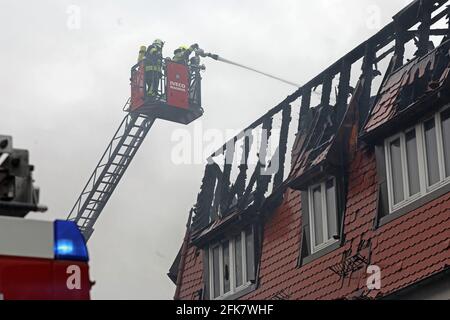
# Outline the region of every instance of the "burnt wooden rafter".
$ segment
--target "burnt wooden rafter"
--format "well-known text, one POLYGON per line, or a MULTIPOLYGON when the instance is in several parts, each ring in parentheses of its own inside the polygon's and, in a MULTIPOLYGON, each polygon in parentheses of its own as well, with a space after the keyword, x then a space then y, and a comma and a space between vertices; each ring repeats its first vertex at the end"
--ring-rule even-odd
POLYGON ((429 1, 422 1, 421 6, 421 11, 419 14, 421 19, 421 23, 418 30, 418 38, 417 45, 418 49, 416 53, 417 56, 421 57, 427 54, 429 49, 430 33, 430 29, 432 21, 431 22, 433 4, 429 1))
POLYGON ((230 205, 231 201, 230 186, 230 177, 234 158, 235 150, 235 145, 234 143, 226 149, 224 164, 224 169, 222 177, 222 182, 220 191, 221 195, 220 209, 220 213, 226 212, 226 211, 230 205))
POLYGON ((261 205, 268 188, 272 176, 267 170, 271 165, 272 161, 267 162, 267 153, 269 145, 268 144, 272 133, 273 123, 273 117, 269 118, 266 118, 264 122, 263 122, 261 138, 259 150, 259 167, 256 174, 256 181, 255 202, 257 206, 261 205))
POLYGON ((342 61, 340 73, 340 77, 338 91, 336 108, 336 112, 338 121, 335 123, 339 123, 342 119, 344 115, 348 100, 349 96, 351 92, 350 84, 351 72, 351 65, 344 58, 342 61))
POLYGON ((280 133, 280 139, 279 144, 277 150, 274 154, 279 156, 278 163, 279 167, 278 170, 274 176, 274 189, 278 188, 282 184, 284 176, 285 164, 287 150, 287 146, 289 130, 289 126, 292 119, 291 116, 291 108, 290 104, 283 109, 282 114, 282 121, 280 133))
POLYGON ((301 103, 299 119, 298 127, 298 131, 299 133, 304 130, 307 126, 311 119, 311 114, 310 110, 311 104, 311 87, 308 87, 304 86, 301 98, 301 103))
POLYGON ((248 162, 250 151, 253 141, 253 135, 246 135, 244 139, 242 158, 240 164, 238 168, 239 169, 239 173, 235 183, 231 189, 230 196, 232 197, 236 196, 239 202, 244 194, 245 190, 245 186, 247 178, 248 162))

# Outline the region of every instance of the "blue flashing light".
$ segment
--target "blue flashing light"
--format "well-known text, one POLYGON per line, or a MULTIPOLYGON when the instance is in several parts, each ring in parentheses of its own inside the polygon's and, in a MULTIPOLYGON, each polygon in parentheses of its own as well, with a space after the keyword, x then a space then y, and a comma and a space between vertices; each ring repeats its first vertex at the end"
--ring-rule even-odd
POLYGON ((85 261, 85 262, 89 261, 88 251, 87 249, 86 242, 83 236, 75 223, 71 221, 64 221, 58 220, 54 222, 54 245, 55 259, 58 260, 85 261))

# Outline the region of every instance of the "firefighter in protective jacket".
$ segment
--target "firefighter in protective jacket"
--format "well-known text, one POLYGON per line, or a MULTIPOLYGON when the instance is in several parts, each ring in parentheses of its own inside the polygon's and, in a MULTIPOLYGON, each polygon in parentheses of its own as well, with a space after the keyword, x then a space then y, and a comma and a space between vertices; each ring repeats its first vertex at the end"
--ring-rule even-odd
POLYGON ((189 57, 193 51, 198 49, 199 48, 198 44, 194 44, 189 47, 185 46, 181 46, 174 51, 174 56, 172 60, 175 62, 180 63, 187 65, 188 65, 189 61, 189 57))
POLYGON ((153 97, 157 95, 158 91, 159 84, 162 76, 162 68, 163 58, 162 51, 164 44, 163 40, 157 39, 148 47, 145 56, 145 77, 147 85, 147 95, 153 97))
POLYGON ((139 63, 144 60, 146 52, 146 46, 141 46, 139 52, 138 59, 138 63, 139 63))

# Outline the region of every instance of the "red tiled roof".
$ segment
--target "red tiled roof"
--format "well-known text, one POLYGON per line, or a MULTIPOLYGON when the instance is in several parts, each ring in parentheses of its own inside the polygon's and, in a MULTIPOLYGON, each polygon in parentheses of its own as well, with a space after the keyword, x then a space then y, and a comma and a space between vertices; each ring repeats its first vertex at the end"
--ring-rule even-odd
MULTIPOLYGON (((378 215, 378 187, 376 161, 373 148, 357 148, 356 137, 358 118, 357 99, 353 98, 344 119, 346 131, 327 131, 320 141, 311 140, 314 134, 327 127, 318 108, 308 132, 298 137, 293 152, 292 170, 290 178, 295 179, 322 163, 328 158, 339 140, 339 148, 346 148, 350 153, 348 168, 348 185, 343 230, 345 242, 340 248, 302 267, 298 267, 302 232, 301 193, 287 188, 283 202, 265 221, 259 270, 259 285, 257 290, 247 295, 242 299, 269 299, 281 293, 291 299, 332 299, 353 298, 363 295, 373 298, 387 296, 414 283, 450 268, 450 192, 378 228, 374 228, 378 215), (371 264, 381 267, 381 290, 368 292, 366 284, 368 275, 365 268, 353 271, 350 277, 343 278, 331 269, 341 263, 348 254, 352 256, 359 254, 371 264), (345 141, 348 146, 341 146, 345 141)), ((374 131, 391 121, 402 112, 398 107, 398 101, 402 88, 424 77, 427 71, 436 67, 441 74, 432 74, 438 84, 425 90, 425 95, 442 87, 450 72, 447 59, 444 66, 435 51, 425 57, 411 62, 390 75, 381 89, 378 101, 374 107, 365 126, 366 132, 374 131)), ((191 244, 187 257, 180 289, 180 299, 199 298, 198 293, 203 287, 202 254, 191 244)), ((222 220, 211 226, 206 232, 221 227, 227 220, 222 220)))
POLYGON ((183 275, 181 282, 179 295, 179 299, 184 300, 192 300, 199 299, 198 293, 203 287, 202 281, 203 279, 203 271, 202 264, 203 256, 199 250, 192 246, 188 250, 186 257, 185 264, 183 275))
MULTIPOLYGON (((371 132, 379 128, 401 113, 399 106, 399 97, 402 91, 406 86, 414 83, 426 75, 428 70, 434 71, 437 62, 437 58, 440 51, 446 49, 448 54, 447 46, 443 45, 422 58, 413 60, 389 75, 380 90, 377 101, 370 114, 364 129, 366 134, 371 132)), ((436 91, 441 88, 444 82, 448 77, 450 69, 447 60, 447 65, 436 78, 437 83, 433 87, 429 86, 425 89, 424 96, 436 91)))
MULTIPOLYGON (((364 268, 353 273, 351 277, 343 280, 329 268, 340 262, 344 251, 350 250, 354 253, 362 240, 371 240, 371 248, 360 252, 367 257, 371 249, 371 264, 380 266, 382 274, 382 290, 370 292, 369 297, 385 296, 450 267, 450 194, 445 195, 402 217, 378 229, 373 228, 377 213, 377 181, 375 157, 372 151, 359 150, 352 162, 350 168, 349 186, 346 211, 344 221, 345 244, 339 249, 299 269, 297 265, 301 233, 301 198, 299 192, 292 190, 286 191, 284 202, 265 224, 261 259, 259 288, 242 299, 269 299, 281 291, 292 299, 338 299, 356 296, 366 289, 367 274, 364 268)), ((202 271, 201 256, 196 256, 196 249, 191 248, 188 254, 185 273, 181 289, 181 298, 191 299, 202 286, 202 271)))
POLYGON ((342 121, 337 125, 335 124, 330 127, 330 114, 336 114, 336 110, 332 109, 316 111, 311 126, 306 134, 298 134, 292 152, 293 161, 292 168, 288 178, 289 181, 296 180, 303 180, 305 174, 314 169, 327 162, 335 166, 339 164, 342 153, 350 152, 357 137, 351 134, 355 126, 356 119, 358 112, 358 103, 362 91, 364 80, 358 83, 351 100, 344 113, 343 119, 334 119, 335 122, 342 121), (320 147, 315 145, 308 140, 314 140, 314 136, 322 136, 324 131, 327 132, 319 143, 320 147), (342 143, 346 144, 345 150, 341 150, 342 143), (334 151, 338 150, 338 156, 334 151))

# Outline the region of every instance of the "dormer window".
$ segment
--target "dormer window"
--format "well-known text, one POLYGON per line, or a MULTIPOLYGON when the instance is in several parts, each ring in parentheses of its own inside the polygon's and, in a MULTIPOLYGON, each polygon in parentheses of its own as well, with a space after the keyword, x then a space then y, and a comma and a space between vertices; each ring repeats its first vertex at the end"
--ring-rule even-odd
POLYGON ((442 110, 431 117, 413 127, 406 130, 390 138, 385 141, 385 151, 389 201, 389 211, 393 212, 447 184, 450 182, 450 108, 447 107, 442 110))
POLYGON ((310 220, 311 248, 311 252, 315 253, 328 246, 336 242, 338 235, 337 211, 336 190, 336 182, 334 177, 314 186, 309 188, 309 208, 310 220))
POLYGON ((301 226, 302 224, 300 254, 298 263, 300 267, 308 264, 332 252, 340 247, 342 243, 342 222, 345 206, 345 179, 337 172, 332 175, 325 175, 301 191, 301 226))
POLYGON ((227 299, 245 291, 252 286, 255 276, 255 265, 254 234, 253 227, 248 227, 243 231, 228 237, 219 242, 209 246, 207 250, 208 271, 208 281, 207 285, 209 290, 209 297, 212 299, 227 299))

